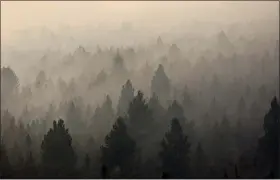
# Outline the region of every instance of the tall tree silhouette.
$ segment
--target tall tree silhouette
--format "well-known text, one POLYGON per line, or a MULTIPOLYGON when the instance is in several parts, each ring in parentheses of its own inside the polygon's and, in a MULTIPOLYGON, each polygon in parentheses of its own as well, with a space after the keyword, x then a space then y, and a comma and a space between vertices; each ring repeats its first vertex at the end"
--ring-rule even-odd
POLYGON ((170 48, 169 47, 169 51, 168 54, 170 59, 173 60, 173 59, 176 60, 180 60, 181 56, 181 51, 176 44, 172 44, 170 48))
POLYGON ((184 133, 190 137, 192 139, 194 134, 193 127, 194 126, 193 122, 188 121, 185 117, 184 109, 182 107, 177 101, 173 101, 173 102, 168 108, 166 118, 169 120, 174 118, 178 119, 182 128, 184 133))
POLYGON ((136 161, 136 144, 132 138, 128 135, 127 128, 124 122, 123 118, 119 117, 116 121, 116 122, 113 126, 113 128, 110 133, 106 136, 105 140, 105 144, 101 147, 102 155, 101 160, 103 165, 104 164, 108 169, 110 177, 111 175, 116 173, 117 177, 124 178, 132 178, 133 176, 133 166, 135 165, 136 161), (120 172, 115 172, 118 171, 120 172))
POLYGON ((92 87, 100 85, 105 82, 108 77, 107 73, 102 69, 98 74, 96 77, 95 79, 95 77, 91 79, 93 80, 90 81, 88 88, 89 87, 90 90, 92 87))
POLYGON ((82 111, 78 105, 73 101, 71 101, 68 106, 68 109, 66 113, 66 117, 67 123, 72 134, 77 134, 79 135, 85 132, 84 129, 85 127, 82 116, 82 111))
POLYGON ((164 115, 165 111, 165 110, 160 103, 158 98, 156 94, 154 92, 152 96, 150 99, 148 104, 149 108, 153 111, 153 116, 156 121, 161 121, 164 115))
POLYGON ((129 107, 130 102, 133 100, 134 96, 134 87, 133 89, 132 84, 130 80, 126 80, 128 81, 123 86, 121 92, 120 98, 118 104, 117 110, 118 112, 117 111, 118 116, 122 116, 126 115, 129 107))
POLYGON ((188 142, 188 138, 184 134, 181 126, 178 119, 174 118, 171 123, 171 128, 169 132, 167 132, 161 144, 162 146, 162 150, 159 155, 161 159, 163 172, 169 174, 171 178, 186 178, 190 176, 189 165, 189 158, 188 156, 190 148, 190 143, 188 142))
POLYGON ((157 38, 157 46, 160 48, 164 47, 162 46, 164 45, 162 40, 160 36, 157 38))
POLYGON ((93 129, 96 136, 95 136, 97 140, 103 140, 105 137, 107 133, 109 133, 111 128, 114 123, 114 118, 115 116, 114 111, 112 105, 112 101, 109 95, 107 95, 104 102, 101 107, 97 107, 94 114, 92 124, 93 129))
POLYGON ((265 135, 259 139, 259 151, 265 161, 264 162, 271 170, 276 177, 276 178, 279 177, 279 144, 280 144, 279 140, 280 120, 280 108, 276 98, 275 96, 271 102, 271 107, 268 113, 266 115, 265 114, 263 127, 265 135))
POLYGON ((159 98, 160 101, 162 105, 166 106, 167 104, 167 100, 169 100, 170 96, 170 88, 171 90, 169 79, 166 74, 164 70, 163 64, 162 66, 161 63, 158 67, 158 68, 155 73, 151 82, 151 93, 156 93, 156 94, 159 98))
POLYGON ((115 56, 113 60, 113 72, 115 72, 117 74, 122 73, 120 74, 124 74, 126 71, 126 69, 123 57, 120 55, 119 50, 117 50, 117 54, 115 56))
POLYGON ((60 119, 58 122, 54 121, 53 124, 53 128, 51 128, 45 136, 43 140, 41 145, 42 155, 42 162, 44 174, 44 177, 56 178, 61 177, 73 177, 73 173, 75 172, 75 169, 77 158, 72 146, 72 140, 71 136, 65 126, 64 121, 60 119))
POLYGON ((143 96, 143 93, 139 90, 137 94, 134 98, 130 104, 128 111, 128 131, 132 138, 136 141, 138 146, 142 148, 142 153, 147 155, 151 155, 150 151, 155 149, 152 146, 154 142, 155 138, 150 134, 154 132, 155 128, 155 121, 154 121, 152 112, 143 96))
POLYGON ((184 115, 184 111, 182 107, 177 101, 173 101, 173 103, 168 107, 167 114, 166 118, 169 119, 177 118, 179 120, 181 127, 182 125, 183 131, 185 131, 186 123, 186 119, 184 115))

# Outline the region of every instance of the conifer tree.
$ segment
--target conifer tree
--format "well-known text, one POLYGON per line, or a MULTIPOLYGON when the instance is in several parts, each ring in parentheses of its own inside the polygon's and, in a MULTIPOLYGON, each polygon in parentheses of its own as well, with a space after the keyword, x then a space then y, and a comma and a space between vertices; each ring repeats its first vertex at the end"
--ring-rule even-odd
POLYGON ((118 178, 133 178, 133 166, 135 165, 136 161, 136 144, 132 138, 128 135, 127 128, 126 126, 123 118, 119 117, 113 126, 113 128, 110 133, 106 136, 105 140, 105 144, 101 147, 102 155, 101 160, 103 165, 104 164, 108 169, 109 176, 116 173, 118 178), (118 171, 117 173, 115 172, 118 171))
POLYGON ((109 95, 107 95, 105 100, 101 107, 97 107, 94 114, 92 122, 92 126, 95 134, 96 134, 96 139, 101 140, 103 140, 105 137, 107 133, 109 133, 111 128, 114 123, 114 118, 115 116, 114 111, 112 105, 112 101, 109 95))
POLYGON ((126 69, 123 57, 120 55, 119 50, 117 50, 117 54, 115 56, 113 60, 113 72, 117 74, 121 73, 122 74, 126 72, 126 69))
POLYGON ((73 101, 71 101, 68 106, 68 111, 67 109, 66 117, 67 123, 69 127, 69 129, 72 133, 73 134, 78 134, 84 133, 84 123, 82 117, 82 111, 78 105, 73 101))
POLYGON ((173 119, 171 123, 171 128, 169 132, 167 132, 161 144, 162 146, 162 150, 159 155, 160 155, 162 165, 162 169, 165 173, 169 174, 171 178, 180 178, 182 179, 190 177, 189 163, 189 159, 190 143, 188 142, 188 138, 184 134, 181 126, 178 119, 173 119))
POLYGON ((45 136, 43 140, 41 145, 42 157, 42 162, 44 174, 44 177, 56 178, 63 177, 71 177, 75 171, 75 169, 77 158, 72 146, 72 138, 68 131, 68 130, 65 126, 64 121, 60 119, 58 122, 54 121, 53 124, 53 128, 51 128, 45 136))
POLYGON ((124 85, 123 85, 120 97, 118 104, 117 110, 118 110, 117 114, 119 115, 117 116, 122 116, 126 115, 129 107, 130 102, 133 100, 134 96, 134 88, 133 88, 130 80, 127 80, 126 84, 124 85))
POLYGON ((163 116, 165 112, 165 110, 160 103, 158 98, 154 92, 152 96, 150 99, 148 104, 149 108, 153 111, 153 116, 156 121, 158 121, 162 120, 163 116))
POLYGON ((178 119, 182 128, 184 133, 187 135, 192 139, 194 134, 193 127, 194 126, 193 122, 187 120, 185 117, 184 109, 182 107, 177 101, 173 101, 173 102, 169 108, 168 108, 166 117, 167 119, 171 119, 175 118, 178 119))
POLYGON ((156 139, 152 134, 153 133, 154 133, 156 129, 156 125, 153 116, 152 112, 143 96, 143 93, 140 91, 138 91, 137 96, 136 95, 130 104, 128 111, 128 127, 129 133, 134 140, 136 141, 138 146, 142 148, 142 154, 151 155, 153 155, 148 151, 154 150, 153 144, 156 139))
POLYGON ((259 139, 259 146, 258 150, 259 150, 260 157, 263 157, 264 163, 269 167, 270 167, 271 171, 275 176, 276 178, 279 177, 279 149, 280 139, 279 135, 280 125, 280 107, 278 102, 277 101, 276 97, 274 97, 271 103, 271 107, 269 110, 269 112, 265 115, 264 120, 263 127, 265 135, 259 139))
POLYGON ((162 66, 161 63, 158 67, 158 68, 155 73, 151 82, 151 93, 155 93, 159 98, 160 101, 162 105, 166 106, 167 102, 168 99, 169 101, 170 95, 171 87, 169 78, 167 76, 164 70, 163 64, 162 66))

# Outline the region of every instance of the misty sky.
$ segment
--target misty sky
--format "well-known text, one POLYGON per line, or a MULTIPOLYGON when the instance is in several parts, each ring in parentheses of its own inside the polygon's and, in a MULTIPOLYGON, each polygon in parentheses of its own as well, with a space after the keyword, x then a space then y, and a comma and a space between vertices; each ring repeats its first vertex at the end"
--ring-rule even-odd
POLYGON ((279 19, 279 1, 269 2, 222 2, 218 1, 204 2, 186 2, 182 1, 172 2, 162 2, 158 1, 152 2, 143 2, 139 1, 129 2, 112 2, 108 1, 104 2, 84 1, 85 2, 46 1, 32 2, 34 1, 24 2, 6 2, 1 1, 1 31, 2 37, 6 38, 15 30, 25 29, 29 27, 40 26, 45 26, 49 28, 55 28, 60 25, 79 26, 96 26, 100 24, 104 26, 118 26, 123 22, 133 22, 134 26, 152 28, 156 26, 165 27, 169 27, 176 24, 189 22, 194 20, 203 21, 248 21, 254 19, 279 19))

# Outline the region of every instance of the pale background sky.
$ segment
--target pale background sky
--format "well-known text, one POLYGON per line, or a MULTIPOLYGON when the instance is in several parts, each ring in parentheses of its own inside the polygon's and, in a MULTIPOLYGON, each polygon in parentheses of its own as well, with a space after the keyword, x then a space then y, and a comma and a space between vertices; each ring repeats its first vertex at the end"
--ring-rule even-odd
POLYGON ((114 2, 107 1, 103 2, 89 1, 78 2, 73 1, 69 2, 63 1, 32 1, 18 2, 14 1, 10 2, 6 1, 1 1, 1 36, 9 36, 12 31, 24 29, 34 26, 45 26, 49 28, 54 28, 61 24, 66 24, 72 26, 95 25, 99 23, 108 24, 120 24, 121 22, 128 21, 132 22, 137 25, 142 26, 151 27, 157 24, 169 26, 176 23, 190 21, 195 19, 202 21, 214 20, 215 21, 247 21, 254 19, 279 18, 279 1, 269 2, 258 1, 252 2, 247 2, 243 1, 239 2, 233 2, 211 1, 205 2, 199 1, 194 2, 179 1, 175 2, 159 1, 150 2, 144 1, 136 1, 126 2, 122 1, 114 2))

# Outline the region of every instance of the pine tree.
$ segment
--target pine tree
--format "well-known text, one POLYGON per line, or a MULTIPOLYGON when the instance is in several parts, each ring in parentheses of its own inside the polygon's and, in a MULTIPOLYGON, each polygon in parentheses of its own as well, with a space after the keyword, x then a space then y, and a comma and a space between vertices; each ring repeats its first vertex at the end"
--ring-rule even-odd
POLYGON ((279 149, 280 139, 279 135, 280 125, 280 115, 279 117, 280 111, 280 107, 277 101, 276 97, 274 97, 271 103, 271 107, 268 113, 266 115, 265 114, 263 127, 265 135, 259 139, 259 147, 258 149, 261 156, 265 160, 264 162, 267 166, 271 168, 271 172, 277 177, 275 178, 279 177, 279 149))
POLYGON ((184 135, 183 131, 178 119, 177 120, 176 118, 172 120, 171 125, 171 129, 170 131, 166 133, 165 137, 161 144, 162 144, 162 150, 159 154, 161 159, 163 172, 169 174, 171 178, 179 178, 183 179, 188 177, 190 176, 189 165, 189 159, 188 155, 190 150, 190 144, 189 144, 187 136, 184 135))
POLYGON ((54 121, 53 124, 53 128, 51 128, 45 136, 42 142, 41 148, 42 154, 42 162, 44 173, 44 177, 58 178, 59 177, 71 177, 75 171, 75 169, 77 158, 72 146, 72 140, 71 136, 65 126, 64 121, 60 119, 58 122, 54 121))
POLYGON ((169 55, 170 59, 179 60, 180 60, 181 56, 181 51, 176 44, 172 44, 170 48, 169 49, 169 55))
POLYGON ((136 144, 132 138, 128 135, 127 128, 124 122, 124 118, 119 117, 113 127, 113 128, 110 133, 106 136, 105 140, 105 144, 101 147, 102 155, 101 162, 108 168, 110 176, 114 171, 119 170, 117 177, 122 178, 132 178, 133 176, 133 166, 135 165, 136 161, 136 144))
POLYGON ((169 108, 168 108, 166 117, 167 119, 171 119, 175 118, 179 120, 181 127, 182 125, 183 132, 187 135, 192 139, 194 134, 193 127, 194 126, 193 122, 189 122, 185 117, 184 109, 182 107, 177 101, 173 101, 173 102, 169 108))
POLYGON ((105 71, 103 70, 102 69, 100 73, 99 73, 94 81, 95 82, 90 83, 90 88, 93 86, 97 86, 105 82, 107 78, 107 75, 105 71))
POLYGON ((130 104, 128 111, 128 128, 130 136, 137 142, 137 145, 143 149, 142 153, 148 155, 152 155, 150 154, 152 153, 148 151, 154 150, 154 149, 153 145, 156 138, 152 135, 156 129, 155 123, 152 112, 143 96, 143 93, 140 91, 138 91, 137 96, 136 95, 130 104))
POLYGON ((153 111, 153 115, 154 119, 158 121, 162 120, 163 116, 164 116, 165 110, 160 103, 158 98, 154 92, 152 96, 150 99, 148 104, 149 108, 153 111))
POLYGON ((95 134, 96 140, 103 140, 105 137, 107 133, 109 133, 111 128, 114 123, 114 121, 113 123, 115 115, 114 112, 112 105, 112 101, 109 95, 107 95, 105 100, 101 107, 97 107, 95 111, 94 115, 92 119, 92 126, 95 134))
POLYGON ((118 108, 117 106, 118 113, 117 111, 118 116, 125 116, 127 113, 129 106, 130 102, 133 100, 134 96, 134 88, 133 88, 130 80, 127 80, 127 81, 125 85, 123 85, 119 101, 118 104, 118 108))
POLYGON ((82 119, 82 111, 74 101, 71 101, 68 106, 68 111, 67 109, 66 117, 67 123, 69 127, 69 129, 72 133, 73 134, 78 134, 84 133, 84 123, 82 119))
POLYGON ((117 53, 113 60, 113 72, 115 72, 117 74, 121 73, 121 74, 125 72, 126 72, 126 68, 125 66, 123 57, 120 55, 119 50, 117 50, 117 53))
POLYGON ((157 38, 157 46, 160 48, 164 47, 163 46, 163 42, 160 36, 157 38))
POLYGON ((185 131, 186 123, 186 119, 184 115, 184 111, 182 107, 177 101, 173 101, 173 102, 168 108, 167 113, 167 117, 165 118, 170 119, 177 118, 179 121, 183 129, 183 131, 185 131))
POLYGON ((151 93, 155 93, 158 96, 161 103, 161 104, 165 106, 167 104, 167 100, 169 100, 170 96, 171 86, 169 80, 169 79, 166 74, 164 70, 164 67, 160 64, 158 67, 157 71, 155 73, 151 82, 151 93))

